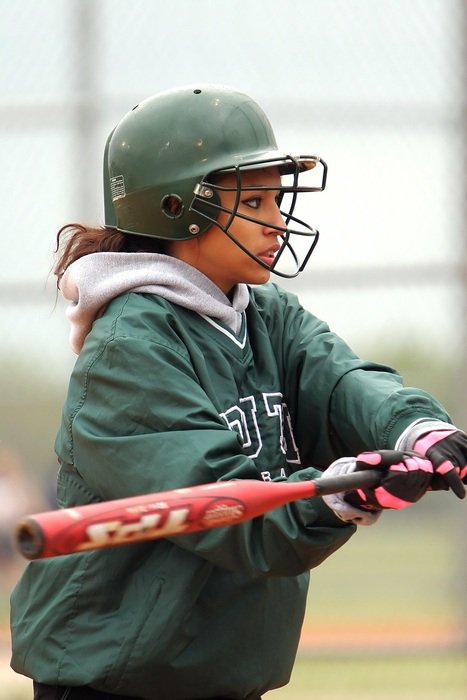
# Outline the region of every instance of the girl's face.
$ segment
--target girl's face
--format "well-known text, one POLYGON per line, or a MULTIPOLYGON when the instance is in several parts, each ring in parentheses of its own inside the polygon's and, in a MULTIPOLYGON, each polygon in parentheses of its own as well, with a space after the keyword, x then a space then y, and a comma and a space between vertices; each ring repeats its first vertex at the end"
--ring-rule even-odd
MULTIPOLYGON (((236 216, 229 228, 229 233, 252 253, 258 257, 267 265, 271 265, 279 248, 278 231, 270 226, 284 226, 284 221, 277 202, 281 180, 277 168, 266 168, 259 170, 245 171, 241 177, 242 187, 266 186, 278 189, 242 191, 237 210, 238 214, 255 218, 267 223, 252 222, 236 216)), ((237 283, 262 284, 269 280, 271 272, 259 264, 246 253, 217 226, 213 225, 209 230, 196 239, 185 241, 173 241, 170 247, 169 253, 195 267, 208 277, 228 296, 237 283)), ((236 196, 236 178, 233 174, 224 176, 215 183, 225 187, 233 187, 233 191, 220 191, 221 205, 230 211, 234 208, 236 196)), ((222 211, 219 218, 219 224, 225 226, 229 219, 229 215, 222 211)))

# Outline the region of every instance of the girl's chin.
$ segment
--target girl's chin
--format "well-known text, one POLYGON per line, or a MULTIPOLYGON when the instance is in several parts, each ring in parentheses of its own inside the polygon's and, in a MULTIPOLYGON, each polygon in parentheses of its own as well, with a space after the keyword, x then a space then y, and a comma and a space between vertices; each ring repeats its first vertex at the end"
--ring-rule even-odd
POLYGON ((271 275, 270 271, 263 268, 262 268, 253 276, 254 278, 255 279, 250 279, 249 282, 251 284, 256 284, 258 285, 263 284, 269 281, 271 275))

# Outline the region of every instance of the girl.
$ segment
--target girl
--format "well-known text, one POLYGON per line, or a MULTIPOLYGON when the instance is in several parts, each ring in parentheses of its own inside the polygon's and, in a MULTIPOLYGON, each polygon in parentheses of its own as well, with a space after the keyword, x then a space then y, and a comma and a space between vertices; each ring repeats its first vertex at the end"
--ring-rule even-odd
POLYGON ((304 480, 313 478, 332 463, 326 474, 385 464, 379 489, 298 501, 236 526, 30 563, 12 596, 13 669, 34 679, 35 700, 141 698, 145 700, 258 699, 261 694, 288 683, 296 653, 307 595, 309 572, 345 543, 360 524, 372 524, 384 507, 398 508, 418 500, 428 488, 452 488, 462 497, 466 478, 467 438, 452 425, 444 407, 423 391, 404 387, 395 371, 359 359, 325 324, 301 307, 296 297, 268 282, 271 274, 292 278, 305 267, 319 234, 296 216, 300 198, 325 188, 326 164, 315 156, 292 157, 279 151, 268 118, 254 101, 236 90, 210 85, 177 89, 148 98, 123 118, 107 140, 104 161, 105 228, 67 226, 59 232, 56 272, 61 293, 70 301, 71 343, 77 355, 57 439, 59 504, 66 507, 203 483, 233 479, 304 480))

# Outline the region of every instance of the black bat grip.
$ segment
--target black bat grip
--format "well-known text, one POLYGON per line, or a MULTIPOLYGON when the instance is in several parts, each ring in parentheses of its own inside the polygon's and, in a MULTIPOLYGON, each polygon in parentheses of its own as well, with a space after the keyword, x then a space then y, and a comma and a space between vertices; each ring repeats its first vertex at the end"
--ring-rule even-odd
POLYGON ((352 491, 361 488, 372 488, 380 484, 382 477, 382 472, 374 469, 367 469, 369 470, 358 471, 343 475, 326 478, 320 478, 314 481, 317 496, 329 495, 335 493, 352 491))

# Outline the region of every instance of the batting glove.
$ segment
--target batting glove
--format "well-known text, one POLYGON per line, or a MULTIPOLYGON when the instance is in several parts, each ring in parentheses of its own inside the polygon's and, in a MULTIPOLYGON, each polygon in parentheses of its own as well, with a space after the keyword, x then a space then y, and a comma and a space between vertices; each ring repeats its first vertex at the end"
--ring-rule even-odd
POLYGON ((411 451, 382 450, 362 453, 355 458, 346 458, 335 461, 323 474, 323 478, 366 469, 381 469, 382 475, 380 485, 373 488, 358 489, 349 493, 340 493, 322 497, 327 504, 342 520, 360 525, 371 525, 376 521, 383 509, 399 509, 404 508, 418 501, 431 486, 433 475, 433 466, 429 460, 411 451))
MULTIPOLYGON (((364 510, 353 506, 344 500, 345 492, 340 492, 322 496, 323 500, 326 504, 341 520, 358 525, 370 526, 376 523, 382 513, 382 509, 364 510)), ((356 470, 356 464, 357 460, 354 458, 341 458, 332 463, 322 474, 322 478, 333 477, 351 473, 356 470)))
POLYGON ((465 497, 466 491, 464 484, 467 484, 467 435, 453 425, 439 421, 425 420, 414 424, 404 431, 397 443, 398 449, 412 449, 426 456, 432 463, 434 470, 434 475, 431 486, 432 490, 446 490, 450 489, 461 499, 465 497))

